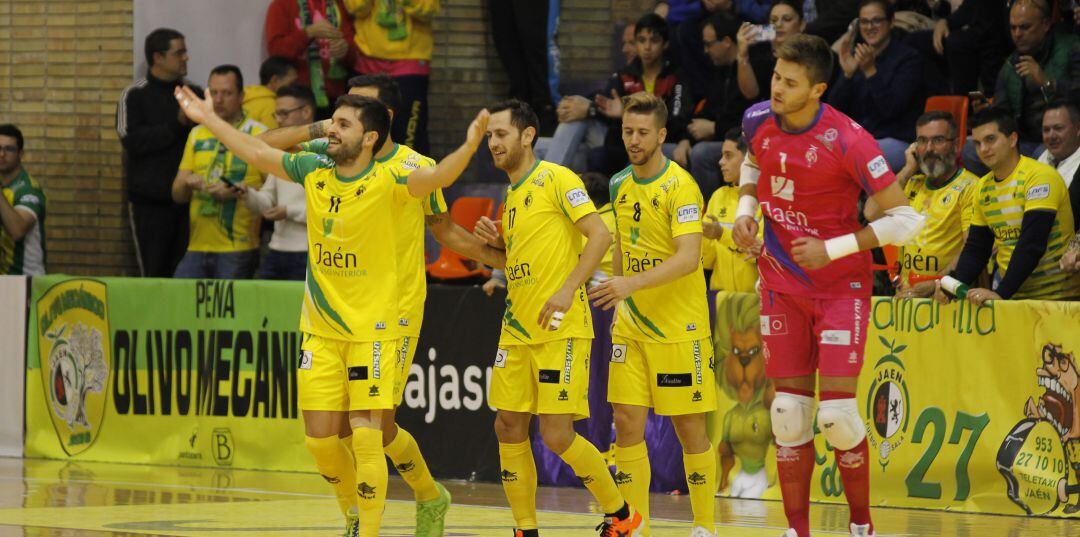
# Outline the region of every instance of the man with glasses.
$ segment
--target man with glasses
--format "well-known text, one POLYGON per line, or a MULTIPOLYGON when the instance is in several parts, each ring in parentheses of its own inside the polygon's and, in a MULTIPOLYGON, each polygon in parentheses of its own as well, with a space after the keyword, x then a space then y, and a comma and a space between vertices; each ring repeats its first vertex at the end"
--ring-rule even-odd
POLYGON ((891 36, 895 8, 885 0, 865 0, 860 4, 857 28, 842 38, 838 61, 841 73, 831 91, 829 102, 845 113, 871 133, 878 143, 892 170, 898 170, 904 166, 904 154, 914 135, 912 127, 922 108, 921 87, 922 61, 917 51, 891 36))
MULTIPOLYGON (((952 115, 946 112, 934 111, 921 115, 916 122, 916 141, 907 149, 905 166, 897 173, 897 181, 905 191, 911 206, 925 217, 925 226, 915 238, 901 247, 901 288, 896 296, 906 298, 933 296, 935 288, 934 281, 954 268, 964 244, 972 219, 975 190, 978 177, 958 164, 958 128, 952 115)), ((874 222, 884 214, 871 199, 867 200, 865 211, 867 219, 874 222)))
POLYGON ((160 27, 146 37, 144 49, 148 69, 146 75, 124 90, 117 107, 116 129, 124 150, 124 168, 136 257, 141 275, 149 277, 171 277, 175 268, 187 249, 188 235, 188 206, 175 204, 171 196, 171 186, 181 161, 186 141, 193 124, 180 110, 172 92, 185 83, 200 95, 203 89, 186 82, 188 56, 184 36, 175 30, 160 27))
POLYGON ((45 275, 44 234, 45 206, 46 200, 42 188, 25 170, 21 164, 24 142, 21 131, 12 124, 0 125, 0 275, 45 275))
MULTIPOLYGON (((269 249, 260 266, 256 278, 278 280, 304 280, 307 260, 306 210, 303 186, 290 180, 268 175, 263 187, 257 190, 247 190, 242 199, 251 211, 274 223, 274 230, 269 243, 269 249)), ((305 86, 291 85, 278 89, 274 115, 278 125, 285 127, 312 124, 316 113, 316 101, 312 90, 305 86)))

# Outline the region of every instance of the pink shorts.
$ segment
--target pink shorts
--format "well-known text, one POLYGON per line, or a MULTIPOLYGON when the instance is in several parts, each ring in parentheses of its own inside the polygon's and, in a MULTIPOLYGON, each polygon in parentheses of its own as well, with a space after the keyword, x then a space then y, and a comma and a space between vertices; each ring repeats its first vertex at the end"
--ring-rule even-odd
POLYGON ((762 290, 760 322, 767 378, 785 378, 811 375, 816 371, 823 376, 854 377, 859 375, 863 361, 865 342, 868 326, 870 299, 859 298, 819 299, 762 290))

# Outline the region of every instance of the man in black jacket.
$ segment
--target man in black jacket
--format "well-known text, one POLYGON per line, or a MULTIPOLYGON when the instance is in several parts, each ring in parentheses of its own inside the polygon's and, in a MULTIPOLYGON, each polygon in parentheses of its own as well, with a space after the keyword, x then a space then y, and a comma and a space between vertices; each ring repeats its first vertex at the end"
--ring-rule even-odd
MULTIPOLYGON (((144 49, 148 67, 147 75, 124 90, 117 107, 117 132, 124 149, 124 165, 130 213, 136 248, 136 255, 141 275, 151 277, 171 277, 187 246, 188 207, 176 205, 171 199, 171 186, 179 165, 188 134, 193 125, 180 110, 173 93, 178 85, 185 84, 188 57, 183 34, 171 29, 158 28, 146 37, 144 49)), ((196 87, 195 91, 201 95, 202 89, 196 87)))

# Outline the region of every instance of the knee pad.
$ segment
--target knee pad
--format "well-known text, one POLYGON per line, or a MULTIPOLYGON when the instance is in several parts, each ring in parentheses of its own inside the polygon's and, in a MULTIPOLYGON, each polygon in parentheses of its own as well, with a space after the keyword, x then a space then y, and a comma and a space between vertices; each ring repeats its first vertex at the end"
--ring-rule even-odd
POLYGON ((777 392, 770 411, 772 428, 777 444, 787 447, 793 447, 803 445, 813 440, 813 417, 814 399, 810 397, 783 392, 777 392))
POLYGON ((852 398, 821 401, 817 414, 819 427, 825 437, 834 448, 845 451, 853 449, 861 443, 866 436, 865 427, 860 417, 856 401, 852 398))

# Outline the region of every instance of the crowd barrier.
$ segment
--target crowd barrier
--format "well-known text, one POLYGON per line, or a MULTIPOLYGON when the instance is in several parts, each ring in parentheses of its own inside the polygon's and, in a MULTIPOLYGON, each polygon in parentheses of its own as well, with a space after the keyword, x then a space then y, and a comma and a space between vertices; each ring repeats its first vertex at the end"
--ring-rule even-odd
MULTIPOLYGON (((283 282, 71 278, 52 275, 31 280, 26 362, 26 456, 60 459, 276 470, 313 471, 296 402, 297 319, 303 285, 283 282)), ((1072 517, 1080 498, 1080 382, 1075 355, 1080 345, 1080 303, 1000 302, 983 307, 878 298, 865 313, 871 324, 858 399, 866 421, 875 505, 1072 517)), ((502 296, 487 297, 477 287, 430 286, 423 333, 399 414, 400 422, 416 436, 437 477, 498 481, 498 453, 488 395, 503 309, 502 296)), ((778 499, 768 407, 774 393, 765 376, 756 296, 723 293, 715 297, 716 374, 721 408, 710 418, 710 433, 721 454, 723 494, 778 499)), ((610 313, 594 311, 598 334, 591 362, 591 418, 575 426, 602 451, 609 451, 613 436, 610 408, 605 402, 610 313)), ((652 417, 648 437, 655 491, 683 488, 680 449, 668 422, 652 417)), ((843 490, 832 448, 818 435, 814 499, 842 503, 843 490)), ((579 485, 571 471, 535 440, 539 476, 543 483, 579 485)))

